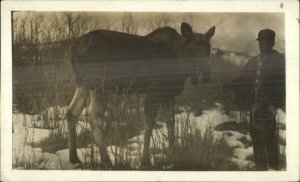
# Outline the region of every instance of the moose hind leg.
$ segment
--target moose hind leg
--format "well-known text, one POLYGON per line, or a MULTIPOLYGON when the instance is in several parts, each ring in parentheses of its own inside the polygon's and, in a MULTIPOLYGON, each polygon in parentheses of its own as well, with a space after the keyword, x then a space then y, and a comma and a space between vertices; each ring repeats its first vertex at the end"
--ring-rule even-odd
POLYGON ((152 130, 154 125, 157 114, 158 108, 159 108, 159 104, 157 98, 154 96, 150 96, 150 95, 146 98, 145 103, 145 111, 144 109, 145 115, 145 127, 144 146, 142 160, 141 162, 142 166, 149 166, 150 164, 150 155, 149 151, 150 145, 150 139, 152 134, 152 130))
POLYGON ((66 113, 67 122, 68 126, 68 139, 69 157, 69 161, 72 163, 81 163, 79 159, 77 154, 76 139, 76 125, 79 117, 82 112, 84 107, 86 103, 87 93, 85 89, 83 88, 77 87, 75 93, 66 113))
POLYGON ((108 153, 106 149, 107 145, 108 145, 107 132, 107 126, 105 120, 106 103, 106 99, 105 96, 98 94, 94 92, 91 92, 91 101, 89 107, 89 117, 92 129, 93 136, 96 143, 99 149, 101 160, 102 161, 104 165, 109 167, 112 166, 108 153))

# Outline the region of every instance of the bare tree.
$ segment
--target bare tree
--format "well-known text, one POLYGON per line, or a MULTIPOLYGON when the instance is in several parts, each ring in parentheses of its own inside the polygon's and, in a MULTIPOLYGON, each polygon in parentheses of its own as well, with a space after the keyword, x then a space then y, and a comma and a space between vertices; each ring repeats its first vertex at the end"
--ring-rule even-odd
POLYGON ((138 24, 136 20, 132 14, 133 13, 124 13, 122 20, 122 27, 121 27, 123 32, 131 34, 137 34, 138 30, 138 24))
POLYGON ((89 31, 98 30, 96 29, 101 29, 110 30, 112 27, 112 22, 109 20, 110 19, 104 16, 99 16, 101 17, 96 17, 98 18, 91 20, 93 21, 90 21, 88 28, 89 31))
POLYGON ((52 27, 55 27, 51 32, 52 41, 57 41, 65 39, 68 36, 65 28, 62 22, 61 23, 61 19, 58 14, 54 14, 53 18, 51 22, 52 27))
POLYGON ((165 13, 159 13, 161 14, 156 14, 152 15, 151 19, 149 19, 146 23, 145 21, 144 26, 147 31, 151 31, 155 29, 170 25, 172 22, 170 16, 165 13))
POLYGON ((75 29, 74 24, 79 21, 80 17, 81 17, 80 14, 77 14, 68 12, 64 12, 63 15, 63 22, 67 29, 67 38, 69 39, 73 37, 74 35, 75 30, 73 29, 75 29))

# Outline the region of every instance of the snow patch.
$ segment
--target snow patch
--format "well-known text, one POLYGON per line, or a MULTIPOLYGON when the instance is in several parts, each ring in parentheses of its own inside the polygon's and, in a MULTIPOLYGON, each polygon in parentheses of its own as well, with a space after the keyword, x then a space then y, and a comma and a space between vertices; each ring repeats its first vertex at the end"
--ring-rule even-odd
POLYGON ((279 132, 279 136, 280 140, 282 140, 285 144, 286 140, 286 131, 285 130, 281 130, 280 128, 279 132))
POLYGON ((234 163, 239 166, 240 169, 244 169, 253 168, 255 167, 255 163, 253 161, 245 160, 234 158, 230 158, 230 161, 234 163))
POLYGON ((232 148, 244 148, 244 144, 240 141, 236 140, 227 140, 228 147, 229 146, 232 148))
POLYGON ((239 132, 230 130, 231 131, 224 131, 223 133, 226 135, 228 139, 233 140, 239 140, 243 138, 244 136, 245 138, 245 135, 239 132))
POLYGON ((277 109, 277 113, 276 118, 277 122, 278 122, 283 125, 285 126, 286 124, 286 116, 285 112, 281 109, 277 109))
POLYGON ((233 150, 233 156, 237 158, 238 159, 243 160, 247 160, 247 158, 249 158, 252 154, 253 156, 253 147, 248 147, 250 148, 237 148, 233 150))
MULTIPOLYGON (((218 141, 222 138, 224 138, 228 145, 233 148, 233 155, 230 160, 243 168, 254 166, 253 162, 248 160, 253 153, 253 147, 246 148, 242 139, 246 139, 247 142, 251 142, 251 138, 249 134, 245 134, 235 131, 215 131, 214 128, 219 125, 228 122, 239 122, 245 119, 238 119, 234 115, 233 117, 229 116, 223 112, 223 105, 220 103, 215 103, 215 107, 210 110, 205 110, 201 116, 197 116, 192 112, 184 112, 175 115, 176 122, 175 127, 175 135, 179 137, 179 143, 182 136, 182 130, 185 128, 189 128, 188 134, 195 134, 195 131, 199 131, 203 134, 208 131, 212 133, 213 141, 218 141)), ((13 127, 14 131, 13 136, 14 164, 21 160, 28 161, 49 169, 73 169, 78 167, 78 165, 73 165, 69 163, 69 150, 67 149, 57 151, 56 154, 42 153, 40 148, 33 148, 24 143, 25 141, 38 142, 49 136, 49 130, 47 129, 29 128, 30 123, 42 122, 38 115, 28 115, 20 113, 13 113, 13 127), (45 161, 44 163, 40 161, 45 161)), ((143 149, 144 131, 139 135, 128 140, 127 148, 123 148, 116 146, 108 146, 107 149, 112 162, 115 165, 117 156, 126 154, 135 165, 140 165, 140 159, 143 149)), ((151 163, 154 164, 156 158, 166 158, 160 151, 163 149, 168 147, 168 135, 166 123, 158 122, 159 128, 153 130, 150 145, 150 150, 155 150, 156 154, 152 156, 151 163)), ((77 149, 78 156, 81 161, 87 164, 91 163, 91 158, 92 152, 91 147, 77 149)), ((79 121, 77 127, 77 135, 86 130, 91 130, 91 127, 89 123, 83 121, 79 121)), ((285 125, 285 113, 281 110, 277 110, 277 116, 278 122, 285 125)), ((96 161, 100 161, 100 156, 97 148, 94 144, 93 149, 93 157, 96 161)), ((65 120, 58 120, 58 124, 63 127, 63 132, 67 133, 67 124, 65 120)), ((286 139, 286 134, 285 130, 279 130, 280 138, 285 141, 286 139)), ((285 154, 285 146, 280 146, 280 153, 285 154)), ((66 111, 63 107, 61 113, 66 111)), ((237 116, 240 112, 233 113, 237 116)))

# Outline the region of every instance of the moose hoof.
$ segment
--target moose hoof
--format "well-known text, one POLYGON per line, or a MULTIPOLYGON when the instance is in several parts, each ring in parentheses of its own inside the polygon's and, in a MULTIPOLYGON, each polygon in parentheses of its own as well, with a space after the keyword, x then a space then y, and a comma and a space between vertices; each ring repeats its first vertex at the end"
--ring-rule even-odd
POLYGON ((148 168, 152 165, 151 164, 149 159, 142 159, 141 164, 142 169, 150 169, 148 168))
POLYGON ((72 170, 83 169, 83 165, 80 163, 74 163, 68 162, 70 163, 62 163, 61 165, 61 169, 67 169, 72 170))
POLYGON ((79 159, 78 157, 71 159, 68 161, 72 164, 77 164, 81 165, 82 163, 79 159))
POLYGON ((107 170, 112 169, 113 165, 112 165, 111 161, 107 161, 103 162, 103 167, 107 170))

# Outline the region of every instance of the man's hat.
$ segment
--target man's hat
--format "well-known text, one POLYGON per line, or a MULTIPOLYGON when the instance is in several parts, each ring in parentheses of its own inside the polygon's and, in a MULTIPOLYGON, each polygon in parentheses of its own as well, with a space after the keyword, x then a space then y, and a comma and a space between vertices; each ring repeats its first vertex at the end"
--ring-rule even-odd
POLYGON ((269 29, 266 29, 259 31, 258 36, 259 37, 255 40, 260 41, 274 41, 275 39, 275 32, 273 30, 269 29))

